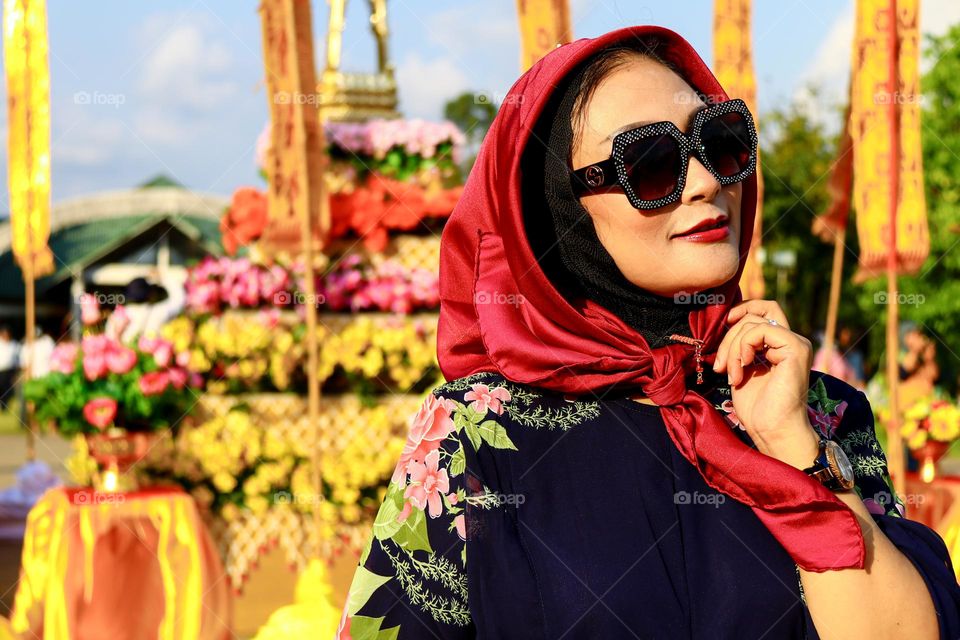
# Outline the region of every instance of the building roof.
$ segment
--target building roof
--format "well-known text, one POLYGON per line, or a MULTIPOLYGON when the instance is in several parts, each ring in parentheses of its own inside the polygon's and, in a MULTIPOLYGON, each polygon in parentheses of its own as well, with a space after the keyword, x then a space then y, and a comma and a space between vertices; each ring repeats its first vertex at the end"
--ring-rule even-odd
MULTIPOLYGON (((156 186, 151 188, 102 193, 69 200, 54 205, 51 212, 51 231, 49 244, 55 258, 55 272, 36 281, 37 295, 70 278, 79 271, 114 252, 159 225, 169 225, 214 255, 224 252, 220 241, 219 220, 229 200, 217 196, 196 194, 181 188, 156 186)), ((14 261, 10 245, 10 221, 4 221, 0 226, 0 299, 23 299, 24 291, 22 273, 14 261)))

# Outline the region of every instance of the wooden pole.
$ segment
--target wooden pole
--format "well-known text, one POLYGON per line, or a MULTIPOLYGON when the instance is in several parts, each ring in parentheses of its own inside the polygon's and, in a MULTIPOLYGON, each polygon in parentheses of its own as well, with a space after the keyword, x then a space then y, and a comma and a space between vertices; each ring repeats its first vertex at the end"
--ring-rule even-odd
POLYGON ((842 284, 842 274, 846 229, 845 225, 835 233, 831 285, 828 307, 828 313, 823 347, 828 356, 834 346, 838 313, 840 291, 842 284))
MULTIPOLYGON (((35 348, 35 285, 33 264, 35 256, 32 252, 24 258, 22 265, 25 287, 25 309, 26 313, 25 324, 25 349, 29 354, 26 368, 22 370, 20 384, 23 385, 33 377, 33 363, 36 357, 35 348)), ((33 462, 36 458, 36 436, 31 403, 24 398, 24 414, 27 430, 26 462, 33 462)), ((29 246, 33 248, 33 240, 29 238, 29 246)))
POLYGON ((898 397, 899 381, 899 354, 898 333, 899 315, 897 285, 897 271, 896 222, 899 196, 900 148, 899 142, 898 83, 898 70, 899 56, 897 36, 897 11, 896 0, 889 0, 888 34, 889 38, 889 66, 887 82, 890 126, 890 187, 888 231, 887 276, 887 294, 888 310, 886 339, 887 345, 887 373, 889 392, 890 420, 887 426, 889 456, 888 465, 896 493, 901 496, 905 495, 905 484, 903 446, 899 428, 900 422, 898 397))

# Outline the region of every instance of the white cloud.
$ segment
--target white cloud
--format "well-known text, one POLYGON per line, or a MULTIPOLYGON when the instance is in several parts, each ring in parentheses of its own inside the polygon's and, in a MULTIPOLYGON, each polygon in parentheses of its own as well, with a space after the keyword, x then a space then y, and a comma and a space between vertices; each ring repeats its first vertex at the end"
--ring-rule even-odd
POLYGON ((449 59, 443 57, 426 62, 419 54, 413 53, 407 55, 397 67, 396 76, 400 94, 400 110, 408 117, 419 117, 429 119, 441 118, 444 102, 470 89, 466 74, 449 59))
MULTIPOLYGON (((795 99, 804 104, 813 118, 826 122, 835 120, 835 114, 829 105, 846 104, 851 63, 852 49, 855 27, 855 5, 851 2, 837 18, 828 30, 810 64, 800 77, 795 99), (812 85, 818 88, 818 94, 815 98, 807 89, 812 85)), ((960 3, 955 0, 921 0, 920 28, 924 34, 941 35, 952 25, 960 21, 960 3)), ((929 63, 921 58, 921 70, 925 70, 929 63)))
POLYGON ((219 112, 230 108, 239 93, 237 84, 228 77, 234 61, 231 51, 223 42, 217 40, 217 27, 205 16, 193 13, 185 13, 177 15, 153 15, 140 26, 138 42, 143 42, 147 50, 135 67, 139 108, 134 118, 137 132, 145 141, 169 144, 189 140, 194 130, 219 112))

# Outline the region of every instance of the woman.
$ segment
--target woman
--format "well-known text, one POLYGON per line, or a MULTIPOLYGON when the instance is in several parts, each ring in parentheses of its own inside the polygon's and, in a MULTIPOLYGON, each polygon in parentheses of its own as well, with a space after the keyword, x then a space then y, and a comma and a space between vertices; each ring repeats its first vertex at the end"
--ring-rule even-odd
POLYGON ((756 133, 743 103, 731 101, 690 45, 670 30, 635 26, 558 47, 523 75, 505 99, 442 238, 439 362, 447 383, 432 390, 416 417, 353 581, 339 630, 340 638, 676 638, 957 637, 960 632, 960 592, 943 541, 929 529, 902 517, 902 505, 893 494, 865 395, 832 377, 810 372, 811 347, 771 301, 741 302, 738 283, 754 224, 756 133))

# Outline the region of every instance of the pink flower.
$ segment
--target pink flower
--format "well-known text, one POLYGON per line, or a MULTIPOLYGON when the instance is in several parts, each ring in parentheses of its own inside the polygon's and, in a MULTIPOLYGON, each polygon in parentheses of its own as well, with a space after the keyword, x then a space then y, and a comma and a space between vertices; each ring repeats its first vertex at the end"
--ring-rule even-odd
POLYGON ((162 394, 170 381, 168 373, 164 371, 156 371, 144 374, 139 381, 139 387, 144 396, 148 396, 162 394))
POLYGON ((441 494, 449 492, 449 478, 446 469, 439 469, 439 450, 435 449, 425 456, 423 464, 415 461, 410 464, 410 483, 403 495, 417 508, 422 510, 428 508, 429 517, 436 518, 442 513, 442 501, 441 494))
POLYGON ((112 423, 116 416, 117 412, 117 402, 113 398, 107 397, 98 397, 90 400, 83 406, 83 414, 88 423, 97 428, 103 430, 112 423))
POLYGON ((863 502, 868 511, 872 514, 882 515, 886 513, 886 511, 883 506, 871 498, 864 498, 863 502))
POLYGON ((137 354, 132 348, 117 344, 106 352, 106 363, 109 370, 116 374, 124 374, 129 372, 135 365, 137 361, 137 354))
POLYGON ((454 426, 451 414, 456 405, 450 399, 438 398, 431 393, 426 398, 417 414, 413 418, 408 438, 392 477, 394 483, 404 482, 408 467, 412 462, 423 460, 428 453, 439 448, 442 440, 453 430, 454 426))
POLYGON ((173 357, 173 350, 172 345, 170 342, 163 340, 158 340, 157 345, 153 352, 154 359, 159 367, 167 367, 170 363, 173 357))
POLYGON ((73 373, 79 351, 79 347, 76 343, 68 342, 63 342, 56 346, 51 356, 51 370, 66 374, 73 373))
POLYGON ((502 414, 503 408, 501 403, 509 401, 511 397, 509 392, 503 387, 498 387, 491 390, 487 385, 479 384, 474 384, 471 391, 467 392, 464 396, 464 400, 472 400, 470 407, 473 411, 483 414, 489 409, 498 414, 502 414))
POLYGON ((85 378, 89 381, 93 381, 105 375, 108 371, 108 367, 105 354, 101 351, 84 353, 82 360, 85 378))
POLYGON ((111 339, 120 340, 125 330, 130 325, 130 317, 125 307, 121 304, 118 304, 111 314, 108 326, 108 335, 111 339))
POLYGON ((88 293, 83 293, 80 298, 81 314, 81 320, 84 325, 88 326, 98 323, 101 317, 101 313, 98 300, 95 296, 88 293))
POLYGON ((454 522, 458 535, 461 539, 466 540, 466 534, 465 519, 464 514, 460 514, 454 517, 454 522))
POLYGON ((148 354, 153 354, 159 343, 159 339, 150 337, 145 335, 141 335, 138 340, 137 348, 141 351, 148 354))
POLYGON ((842 418, 848 403, 844 400, 835 407, 833 415, 817 411, 808 405, 807 408, 808 415, 814 427, 819 431, 827 438, 832 438, 842 418))
POLYGON ((182 390, 188 381, 188 374, 186 370, 178 367, 173 367, 167 370, 170 383, 177 390, 182 390))

